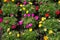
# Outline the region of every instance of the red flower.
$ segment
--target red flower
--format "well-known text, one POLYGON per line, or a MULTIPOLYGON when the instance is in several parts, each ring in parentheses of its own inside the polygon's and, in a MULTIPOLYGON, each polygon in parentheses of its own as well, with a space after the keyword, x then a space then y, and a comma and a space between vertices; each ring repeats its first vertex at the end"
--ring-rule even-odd
POLYGON ((0 10, 0 14, 2 14, 2 10, 0 10))
POLYGON ((47 13, 46 12, 45 17, 49 17, 49 13, 47 13))
POLYGON ((39 7, 40 6, 36 6, 36 11, 38 11, 39 7))
POLYGON ((60 11, 58 10, 56 10, 56 15, 59 15, 60 13, 60 11))
POLYGON ((11 28, 14 29, 16 28, 16 25, 12 25, 11 28))

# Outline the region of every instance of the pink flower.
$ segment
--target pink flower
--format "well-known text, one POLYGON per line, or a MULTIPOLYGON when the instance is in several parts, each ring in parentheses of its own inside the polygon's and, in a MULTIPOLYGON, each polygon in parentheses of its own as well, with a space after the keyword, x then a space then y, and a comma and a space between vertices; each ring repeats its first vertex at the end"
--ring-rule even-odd
POLYGON ((23 20, 21 20, 20 22, 19 20, 19 25, 22 25, 23 24, 23 20))
POLYGON ((27 14, 28 17, 30 17, 30 14, 27 14))
POLYGON ((29 25, 31 28, 32 24, 32 23, 30 23, 29 25))
POLYGON ((11 28, 14 29, 16 28, 16 25, 12 25, 11 28))
POLYGON ((28 28, 32 27, 32 23, 28 24, 27 23, 26 28, 28 28))
POLYGON ((0 18, 0 23, 3 22, 3 18, 0 18))
POLYGON ((11 14, 9 15, 12 17, 15 15, 11 14))
POLYGON ((24 18, 25 17, 28 15, 24 14, 24 18))
POLYGON ((32 17, 34 17, 34 13, 33 12, 32 17))
POLYGON ((35 16, 35 20, 38 20, 39 17, 37 16, 35 16))

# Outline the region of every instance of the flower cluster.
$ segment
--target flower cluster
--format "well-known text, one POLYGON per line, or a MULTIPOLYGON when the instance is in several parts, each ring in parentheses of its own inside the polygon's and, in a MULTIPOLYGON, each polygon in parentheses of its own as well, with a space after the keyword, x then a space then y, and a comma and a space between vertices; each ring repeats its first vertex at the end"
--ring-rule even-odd
POLYGON ((28 13, 29 14, 24 14, 24 16, 18 23, 19 25, 23 25, 24 28, 32 28, 30 27, 34 28, 35 24, 36 24, 39 17, 34 15, 32 12, 32 14, 28 13))
POLYGON ((60 0, 1 0, 0 5, 0 38, 3 40, 59 40, 60 38, 60 0))
POLYGON ((17 19, 14 17, 3 17, 5 18, 0 18, 0 27, 2 27, 4 31, 4 32, 8 29, 6 28, 10 28, 15 29, 16 27, 16 23, 17 19), (14 19, 14 20, 13 21, 13 19, 14 19))

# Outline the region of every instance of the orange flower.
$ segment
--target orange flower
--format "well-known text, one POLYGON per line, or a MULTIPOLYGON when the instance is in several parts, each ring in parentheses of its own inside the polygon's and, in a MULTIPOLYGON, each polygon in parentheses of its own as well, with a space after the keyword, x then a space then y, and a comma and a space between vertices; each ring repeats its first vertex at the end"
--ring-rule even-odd
POLYGON ((44 40, 48 40, 48 36, 44 36, 44 40))

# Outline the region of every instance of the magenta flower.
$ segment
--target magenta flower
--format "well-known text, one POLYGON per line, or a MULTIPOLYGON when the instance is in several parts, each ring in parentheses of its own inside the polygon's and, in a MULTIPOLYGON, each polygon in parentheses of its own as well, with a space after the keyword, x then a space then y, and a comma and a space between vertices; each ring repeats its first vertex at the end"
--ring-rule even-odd
POLYGON ((16 25, 12 25, 11 28, 14 29, 16 28, 16 25))
POLYGON ((38 20, 39 17, 37 16, 35 16, 35 20, 38 20))
POLYGON ((26 25, 26 28, 29 28, 29 25, 26 25))
POLYGON ((34 17, 34 13, 33 12, 32 17, 34 17))
POLYGON ((19 25, 22 25, 23 24, 23 20, 21 20, 20 22, 19 20, 19 25))
POLYGON ((24 1, 23 4, 26 5, 27 3, 28 2, 24 1))
POLYGON ((3 18, 0 18, 0 23, 3 22, 3 18))
POLYGON ((30 13, 26 15, 28 16, 29 17, 30 17, 30 13))
POLYGON ((28 16, 26 15, 28 14, 24 14, 24 17, 28 16))

